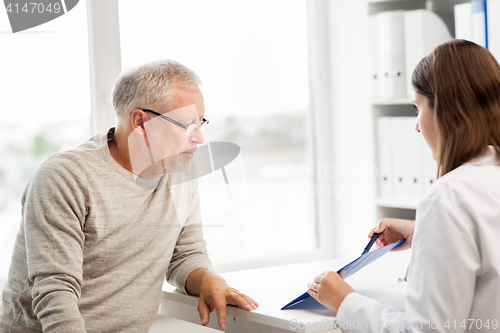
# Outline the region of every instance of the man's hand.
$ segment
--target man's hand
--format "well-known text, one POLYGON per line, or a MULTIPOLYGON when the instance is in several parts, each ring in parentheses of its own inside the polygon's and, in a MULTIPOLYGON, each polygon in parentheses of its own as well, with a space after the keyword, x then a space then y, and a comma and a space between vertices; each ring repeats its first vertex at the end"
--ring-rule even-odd
POLYGON ((343 280, 342 276, 344 272, 343 270, 340 275, 333 271, 326 271, 315 277, 313 282, 308 284, 308 294, 330 310, 336 313, 338 310, 341 304, 347 295, 355 291, 352 287, 343 280))
POLYGON ((219 327, 224 331, 226 328, 226 304, 236 305, 243 309, 250 311, 258 307, 258 303, 248 296, 227 285, 226 281, 216 273, 206 268, 199 268, 192 272, 189 276, 186 282, 186 290, 191 294, 200 296, 198 306, 199 315, 203 326, 206 326, 209 322, 211 312, 215 309, 217 313, 219 327))

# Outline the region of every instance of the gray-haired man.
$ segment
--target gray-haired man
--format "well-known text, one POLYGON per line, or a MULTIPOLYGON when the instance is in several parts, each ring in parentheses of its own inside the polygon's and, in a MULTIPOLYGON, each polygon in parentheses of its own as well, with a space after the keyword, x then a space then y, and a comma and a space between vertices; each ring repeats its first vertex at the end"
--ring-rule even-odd
POLYGON ((216 309, 220 328, 225 329, 225 304, 234 304, 250 311, 259 305, 249 297, 228 286, 222 278, 213 271, 202 235, 197 186, 192 174, 191 160, 198 144, 202 144, 204 140, 200 127, 205 124, 203 98, 199 88, 200 80, 194 72, 174 61, 167 60, 150 63, 122 73, 115 83, 113 102, 117 117, 117 126, 106 132, 97 134, 81 146, 51 155, 32 176, 23 195, 23 214, 7 282, 2 298, 3 312, 0 316, 0 332, 147 332, 156 315, 160 300, 162 283, 164 278, 182 290, 200 297, 198 308, 203 325, 207 325, 210 312, 216 309))

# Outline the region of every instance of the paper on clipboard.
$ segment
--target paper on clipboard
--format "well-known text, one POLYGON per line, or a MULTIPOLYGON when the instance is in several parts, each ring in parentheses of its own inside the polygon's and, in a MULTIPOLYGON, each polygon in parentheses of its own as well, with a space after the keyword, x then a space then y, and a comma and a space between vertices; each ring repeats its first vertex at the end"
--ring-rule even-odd
MULTIPOLYGON (((345 279, 357 272, 369 264, 373 262, 385 254, 399 245, 405 241, 401 240, 402 241, 395 242, 378 249, 369 252, 359 257, 345 266, 338 270, 337 273, 340 273, 341 271, 345 271, 343 278, 345 279)), ((312 297, 306 292, 290 302, 284 306, 281 310, 287 309, 291 306, 296 304, 310 297, 312 297)))

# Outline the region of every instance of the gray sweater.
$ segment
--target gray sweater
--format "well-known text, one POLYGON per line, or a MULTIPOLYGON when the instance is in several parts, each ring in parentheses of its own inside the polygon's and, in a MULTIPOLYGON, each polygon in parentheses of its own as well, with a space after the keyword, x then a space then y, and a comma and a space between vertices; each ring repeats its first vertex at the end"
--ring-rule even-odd
POLYGON ((196 180, 182 182, 183 178, 188 179, 190 171, 171 175, 157 179, 139 179, 142 183, 138 186, 133 174, 125 170, 111 157, 107 142, 114 133, 113 129, 95 136, 79 147, 51 155, 36 171, 29 181, 22 199, 22 219, 14 250, 7 283, 4 289, 0 317, 0 332, 89 332, 147 332, 156 315, 161 297, 161 289, 164 278, 184 292, 187 276, 194 270, 201 267, 211 268, 202 234, 197 186, 196 180))

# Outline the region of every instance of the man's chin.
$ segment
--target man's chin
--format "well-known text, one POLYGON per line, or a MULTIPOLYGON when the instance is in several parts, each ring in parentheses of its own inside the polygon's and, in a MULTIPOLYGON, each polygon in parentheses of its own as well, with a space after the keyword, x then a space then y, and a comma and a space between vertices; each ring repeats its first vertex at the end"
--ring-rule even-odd
POLYGON ((166 174, 178 173, 187 171, 190 167, 191 159, 187 160, 177 159, 167 159, 161 160, 156 162, 148 167, 138 174, 140 177, 147 178, 157 178, 162 176, 166 174))
POLYGON ((165 173, 168 174, 184 172, 188 170, 190 166, 191 160, 190 158, 188 161, 182 161, 178 159, 174 161, 165 161, 165 173))

